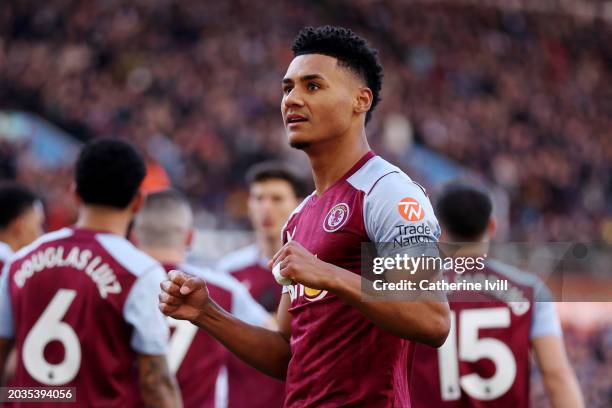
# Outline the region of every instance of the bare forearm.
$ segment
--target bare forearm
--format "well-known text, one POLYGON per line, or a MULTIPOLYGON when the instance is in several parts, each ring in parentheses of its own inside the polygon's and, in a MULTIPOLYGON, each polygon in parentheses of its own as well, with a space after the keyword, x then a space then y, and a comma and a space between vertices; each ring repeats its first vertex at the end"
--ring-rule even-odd
POLYGON ((4 377, 6 364, 12 347, 12 340, 10 339, 0 338, 0 385, 3 384, 6 379, 4 377))
POLYGON ((329 285, 329 289, 357 309, 378 326, 390 332, 399 337, 437 347, 443 344, 449 331, 448 304, 444 301, 374 301, 366 302, 362 300, 361 276, 333 265, 329 264, 331 278, 329 285))
POLYGON ((141 394, 145 407, 150 408, 174 408, 183 406, 176 382, 169 372, 165 357, 161 356, 141 356, 139 359, 139 379, 141 394))
POLYGON ((544 375, 544 382, 551 404, 553 408, 580 408, 584 407, 582 396, 577 380, 572 371, 563 375, 544 375))
POLYGON ((211 300, 211 303, 193 323, 214 337, 233 353, 248 364, 268 375, 280 379, 285 378, 291 354, 288 338, 280 332, 267 329, 245 323, 229 314, 211 300))
POLYGON ((583 397, 575 374, 568 360, 562 338, 555 335, 549 335, 533 338, 532 344, 549 398, 554 408, 580 408, 584 407, 583 397))

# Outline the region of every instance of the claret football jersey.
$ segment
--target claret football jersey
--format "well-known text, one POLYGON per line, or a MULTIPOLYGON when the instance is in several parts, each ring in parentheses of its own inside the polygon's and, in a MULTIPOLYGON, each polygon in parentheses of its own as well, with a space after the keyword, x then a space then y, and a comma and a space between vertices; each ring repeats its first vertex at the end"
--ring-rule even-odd
POLYGON ((51 386, 76 387, 77 403, 66 403, 65 406, 110 407, 130 407, 142 405, 138 383, 137 354, 161 355, 167 352, 168 329, 165 319, 158 308, 159 283, 165 278, 165 272, 159 263, 137 249, 122 237, 108 233, 76 228, 66 228, 45 235, 14 254, 0 279, 0 337, 14 338, 18 359, 15 377, 9 385, 16 387, 46 387, 51 386))
MULTIPOLYGON (((171 331, 168 358, 170 369, 176 376, 183 398, 184 408, 215 408, 234 407, 228 400, 228 382, 226 366, 230 353, 226 348, 205 332, 187 321, 168 318, 171 331)), ((233 278, 224 273, 214 271, 204 268, 199 268, 186 264, 174 265, 165 263, 164 267, 168 272, 173 269, 178 269, 205 280, 207 285, 210 297, 221 307, 239 319, 250 324, 264 326, 271 317, 250 295, 246 288, 233 278)))
MULTIPOLYGON (((410 407, 407 372, 411 351, 410 343, 379 328, 357 310, 332 293, 295 284, 285 288, 291 299, 292 331, 290 342, 292 353, 286 380, 286 407, 333 407, 344 406, 367 407, 410 407)), ((398 168, 369 152, 343 177, 319 196, 313 194, 306 198, 290 217, 283 230, 283 241, 294 239, 322 260, 356 273, 361 274, 361 242, 396 242, 408 253, 416 243, 437 242, 440 231, 430 203, 423 189, 398 168)), ((392 251, 390 245, 385 250, 392 251)))
POLYGON ((478 282, 508 282, 506 288, 498 293, 490 292, 449 292, 448 297, 451 313, 451 330, 444 345, 437 349, 421 344, 416 346, 410 379, 413 408, 427 408, 431 407, 450 408, 529 407, 530 357, 531 339, 543 336, 562 336, 561 328, 550 293, 545 285, 539 278, 497 261, 489 260, 482 272, 457 274, 448 270, 446 274, 449 281, 456 279, 478 282))

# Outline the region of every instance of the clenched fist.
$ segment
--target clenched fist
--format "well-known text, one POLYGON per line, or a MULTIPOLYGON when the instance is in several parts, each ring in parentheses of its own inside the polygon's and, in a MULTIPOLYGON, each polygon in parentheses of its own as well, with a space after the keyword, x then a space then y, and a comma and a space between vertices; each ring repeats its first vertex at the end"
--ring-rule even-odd
POLYGON ((173 270, 168 275, 168 280, 163 281, 160 285, 162 291, 159 296, 159 309, 166 315, 176 319, 183 320, 196 321, 203 311, 211 302, 209 295, 208 289, 204 280, 181 271, 173 270))
POLYGON ((279 250, 270 261, 268 265, 272 269, 275 265, 279 265, 281 276, 290 279, 294 282, 300 283, 310 288, 325 290, 330 289, 330 283, 337 269, 332 265, 319 259, 316 255, 314 255, 296 241, 290 241, 279 250))

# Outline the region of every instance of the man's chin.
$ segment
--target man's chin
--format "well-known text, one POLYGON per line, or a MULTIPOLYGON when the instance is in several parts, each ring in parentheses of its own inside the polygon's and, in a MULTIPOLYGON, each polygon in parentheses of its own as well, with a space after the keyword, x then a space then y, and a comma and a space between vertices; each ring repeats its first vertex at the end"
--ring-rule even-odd
POLYGON ((290 146, 293 148, 300 150, 304 150, 311 146, 312 143, 308 141, 290 141, 290 146))

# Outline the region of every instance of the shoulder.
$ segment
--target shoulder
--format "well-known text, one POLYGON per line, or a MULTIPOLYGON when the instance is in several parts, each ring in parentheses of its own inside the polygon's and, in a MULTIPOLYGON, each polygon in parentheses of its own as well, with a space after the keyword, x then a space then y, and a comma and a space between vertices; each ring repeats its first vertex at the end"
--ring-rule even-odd
POLYGON ((525 287, 529 287, 534 289, 538 289, 545 286, 543 281, 537 276, 510 265, 494 259, 487 260, 487 266, 494 272, 500 275, 516 285, 525 287))
POLYGON ((141 276, 152 269, 157 267, 161 269, 160 264, 154 259, 138 249, 126 239, 120 236, 113 234, 96 234, 95 238, 99 245, 123 267, 124 269, 137 277, 141 276))
POLYGON ((359 169, 346 180, 352 187, 369 195, 380 183, 387 184, 390 182, 396 182, 401 179, 411 182, 411 179, 402 171, 398 167, 393 165, 387 161, 378 156, 374 156, 369 160, 359 169))
POLYGON ((12 255, 13 253, 10 247, 6 244, 0 241, 0 262, 4 262, 8 260, 12 255))
POLYGON ((221 258, 217 264, 217 269, 220 271, 229 273, 240 270, 256 263, 259 256, 259 251, 256 245, 253 244, 246 247, 239 249, 228 254, 221 258))
POLYGON ((13 254, 9 259, 10 261, 14 261, 27 255, 38 248, 42 245, 52 242, 68 238, 73 235, 73 230, 69 228, 62 228, 62 229, 45 234, 38 238, 34 241, 28 245, 22 248, 13 254))

